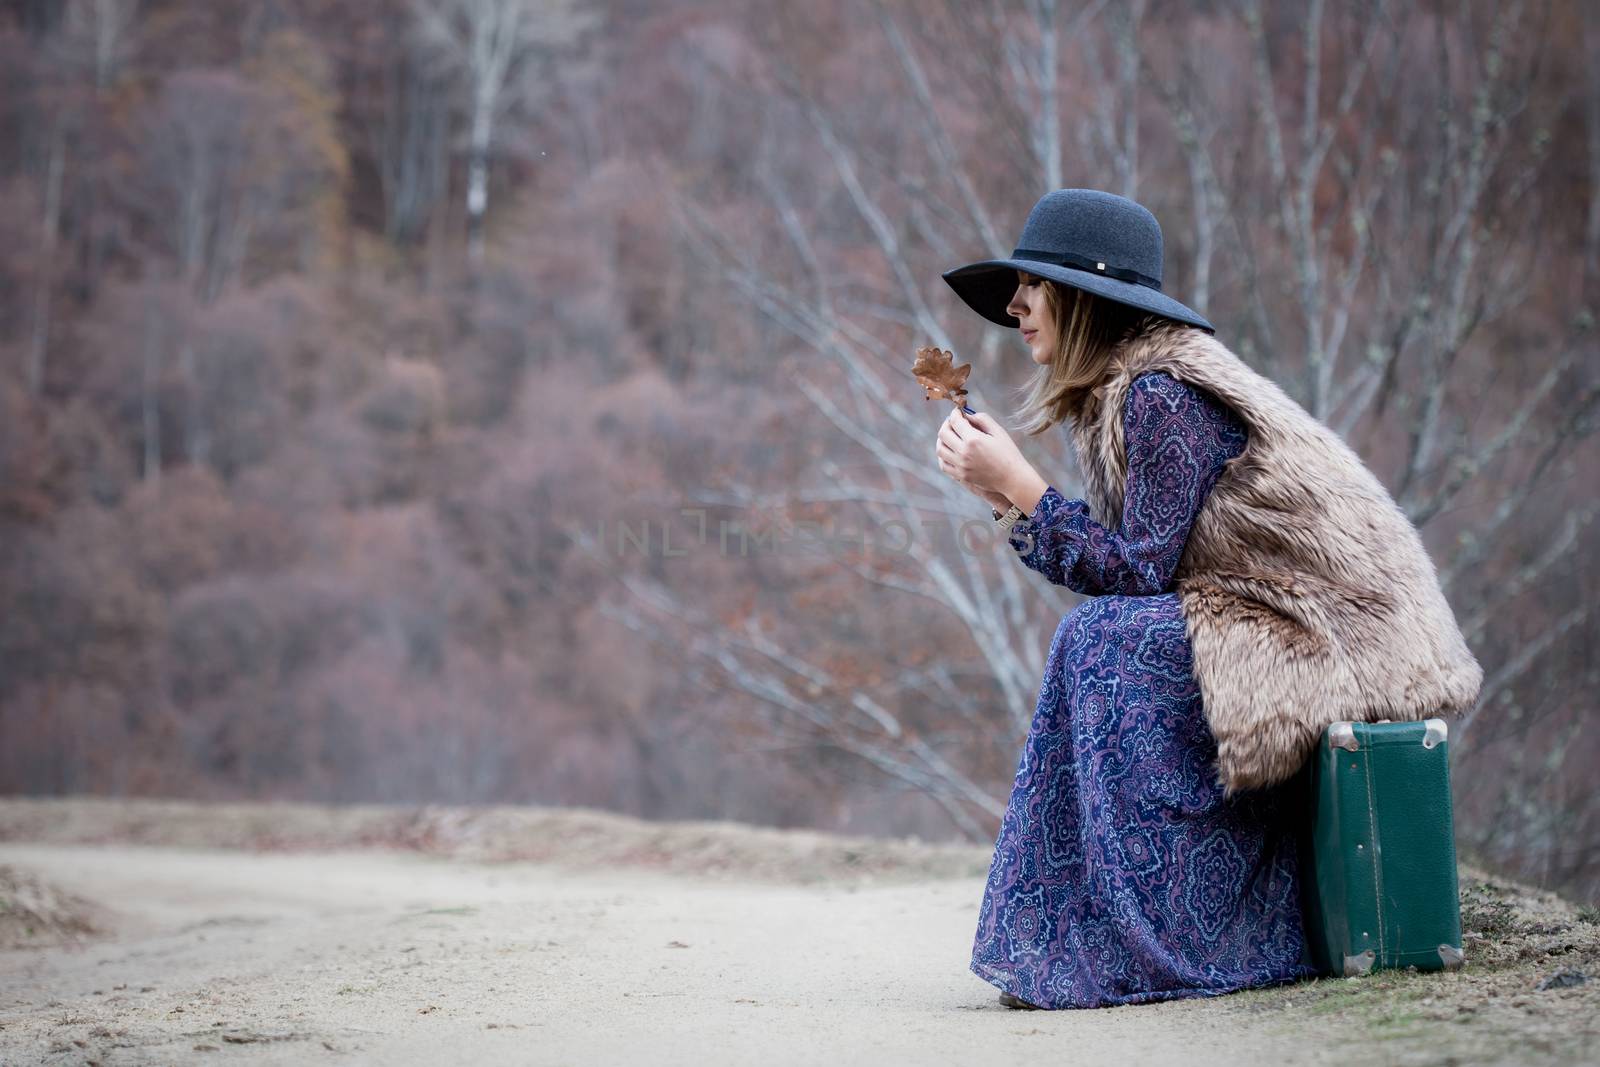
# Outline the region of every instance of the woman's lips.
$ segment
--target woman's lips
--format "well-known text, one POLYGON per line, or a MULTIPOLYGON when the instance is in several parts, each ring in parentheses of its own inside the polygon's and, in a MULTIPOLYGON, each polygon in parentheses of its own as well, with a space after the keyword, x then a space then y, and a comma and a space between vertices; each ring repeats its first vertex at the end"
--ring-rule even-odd
POLYGON ((1031 341, 1037 332, 1036 330, 1025 330, 1022 331, 1023 340, 1027 341, 1031 341))

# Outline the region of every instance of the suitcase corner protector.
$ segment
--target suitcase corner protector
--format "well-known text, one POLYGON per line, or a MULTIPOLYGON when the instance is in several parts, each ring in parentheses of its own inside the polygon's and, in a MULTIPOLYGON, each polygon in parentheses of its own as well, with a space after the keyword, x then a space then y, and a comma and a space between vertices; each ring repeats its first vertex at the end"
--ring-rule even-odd
POLYGON ((1434 717, 1425 720, 1425 732, 1423 742, 1424 747, 1430 749, 1447 740, 1448 736, 1448 725, 1445 719, 1434 717))
POLYGON ((1327 742, 1330 748, 1341 748, 1351 751, 1358 751, 1359 745, 1355 737, 1353 721, 1339 721, 1330 724, 1327 730, 1327 742))
POLYGON ((1358 954, 1345 956, 1343 962, 1343 973, 1345 977, 1354 977, 1368 974, 1373 969, 1375 962, 1375 950, 1369 949, 1358 954))

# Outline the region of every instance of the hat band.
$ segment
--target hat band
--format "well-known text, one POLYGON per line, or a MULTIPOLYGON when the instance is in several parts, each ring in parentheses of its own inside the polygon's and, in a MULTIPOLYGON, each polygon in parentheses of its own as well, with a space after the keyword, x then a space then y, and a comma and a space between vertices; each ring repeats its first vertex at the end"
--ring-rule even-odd
POLYGON ((1017 248, 1012 255, 1012 259, 1025 259, 1070 267, 1135 283, 1160 291, 1162 286, 1159 280, 1132 269, 1115 266, 1073 253, 1017 248))

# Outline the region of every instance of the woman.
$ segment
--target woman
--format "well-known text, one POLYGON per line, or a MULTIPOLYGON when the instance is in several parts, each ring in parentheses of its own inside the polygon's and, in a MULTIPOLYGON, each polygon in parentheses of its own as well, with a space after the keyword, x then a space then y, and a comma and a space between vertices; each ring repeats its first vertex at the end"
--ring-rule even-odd
POLYGON ((988 320, 1018 329, 1038 365, 1024 408, 1026 433, 1069 422, 1087 497, 1068 500, 1027 463, 1006 431, 989 415, 954 412, 938 432, 938 466, 993 506, 1024 566, 1091 598, 1064 617, 1056 631, 984 893, 970 967, 1011 1007, 1089 1007, 1210 995, 1312 975, 1301 924, 1292 799, 1285 787, 1329 721, 1418 718, 1467 710, 1476 698, 1482 671, 1466 647, 1415 530, 1344 441, 1216 341, 1206 319, 1161 292, 1162 241, 1155 217, 1131 200, 1094 190, 1066 189, 1039 200, 1010 259, 977 262, 944 274, 958 294, 988 320))

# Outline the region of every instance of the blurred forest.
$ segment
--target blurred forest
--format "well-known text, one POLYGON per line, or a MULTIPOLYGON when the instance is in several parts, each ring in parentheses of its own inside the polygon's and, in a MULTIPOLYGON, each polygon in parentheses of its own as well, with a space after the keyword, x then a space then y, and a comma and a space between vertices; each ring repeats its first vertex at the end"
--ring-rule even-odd
MULTIPOLYGON (((715 0, 0 0, 0 792, 583 805, 646 814, 992 842, 1026 732, 1051 631, 1078 598, 1020 568, 1002 543, 957 540, 988 509, 938 472, 932 449, 944 402, 927 403, 907 372, 914 348, 933 342, 973 362, 971 404, 1005 418, 1030 365, 1019 342, 958 304, 939 271, 1010 250, 1030 206, 1049 188, 1092 185, 1139 199, 1164 223, 1167 290, 1216 322, 1220 338, 1352 442, 1422 531, 1486 679, 1480 704, 1451 727, 1458 836, 1464 855, 1592 902, 1600 897, 1600 724, 1596 715, 1600 222, 1600 10, 1585 2, 846 0, 752 4, 715 0)), ((1070 496, 1078 485, 1065 429, 1023 443, 1042 473, 1070 496)))

